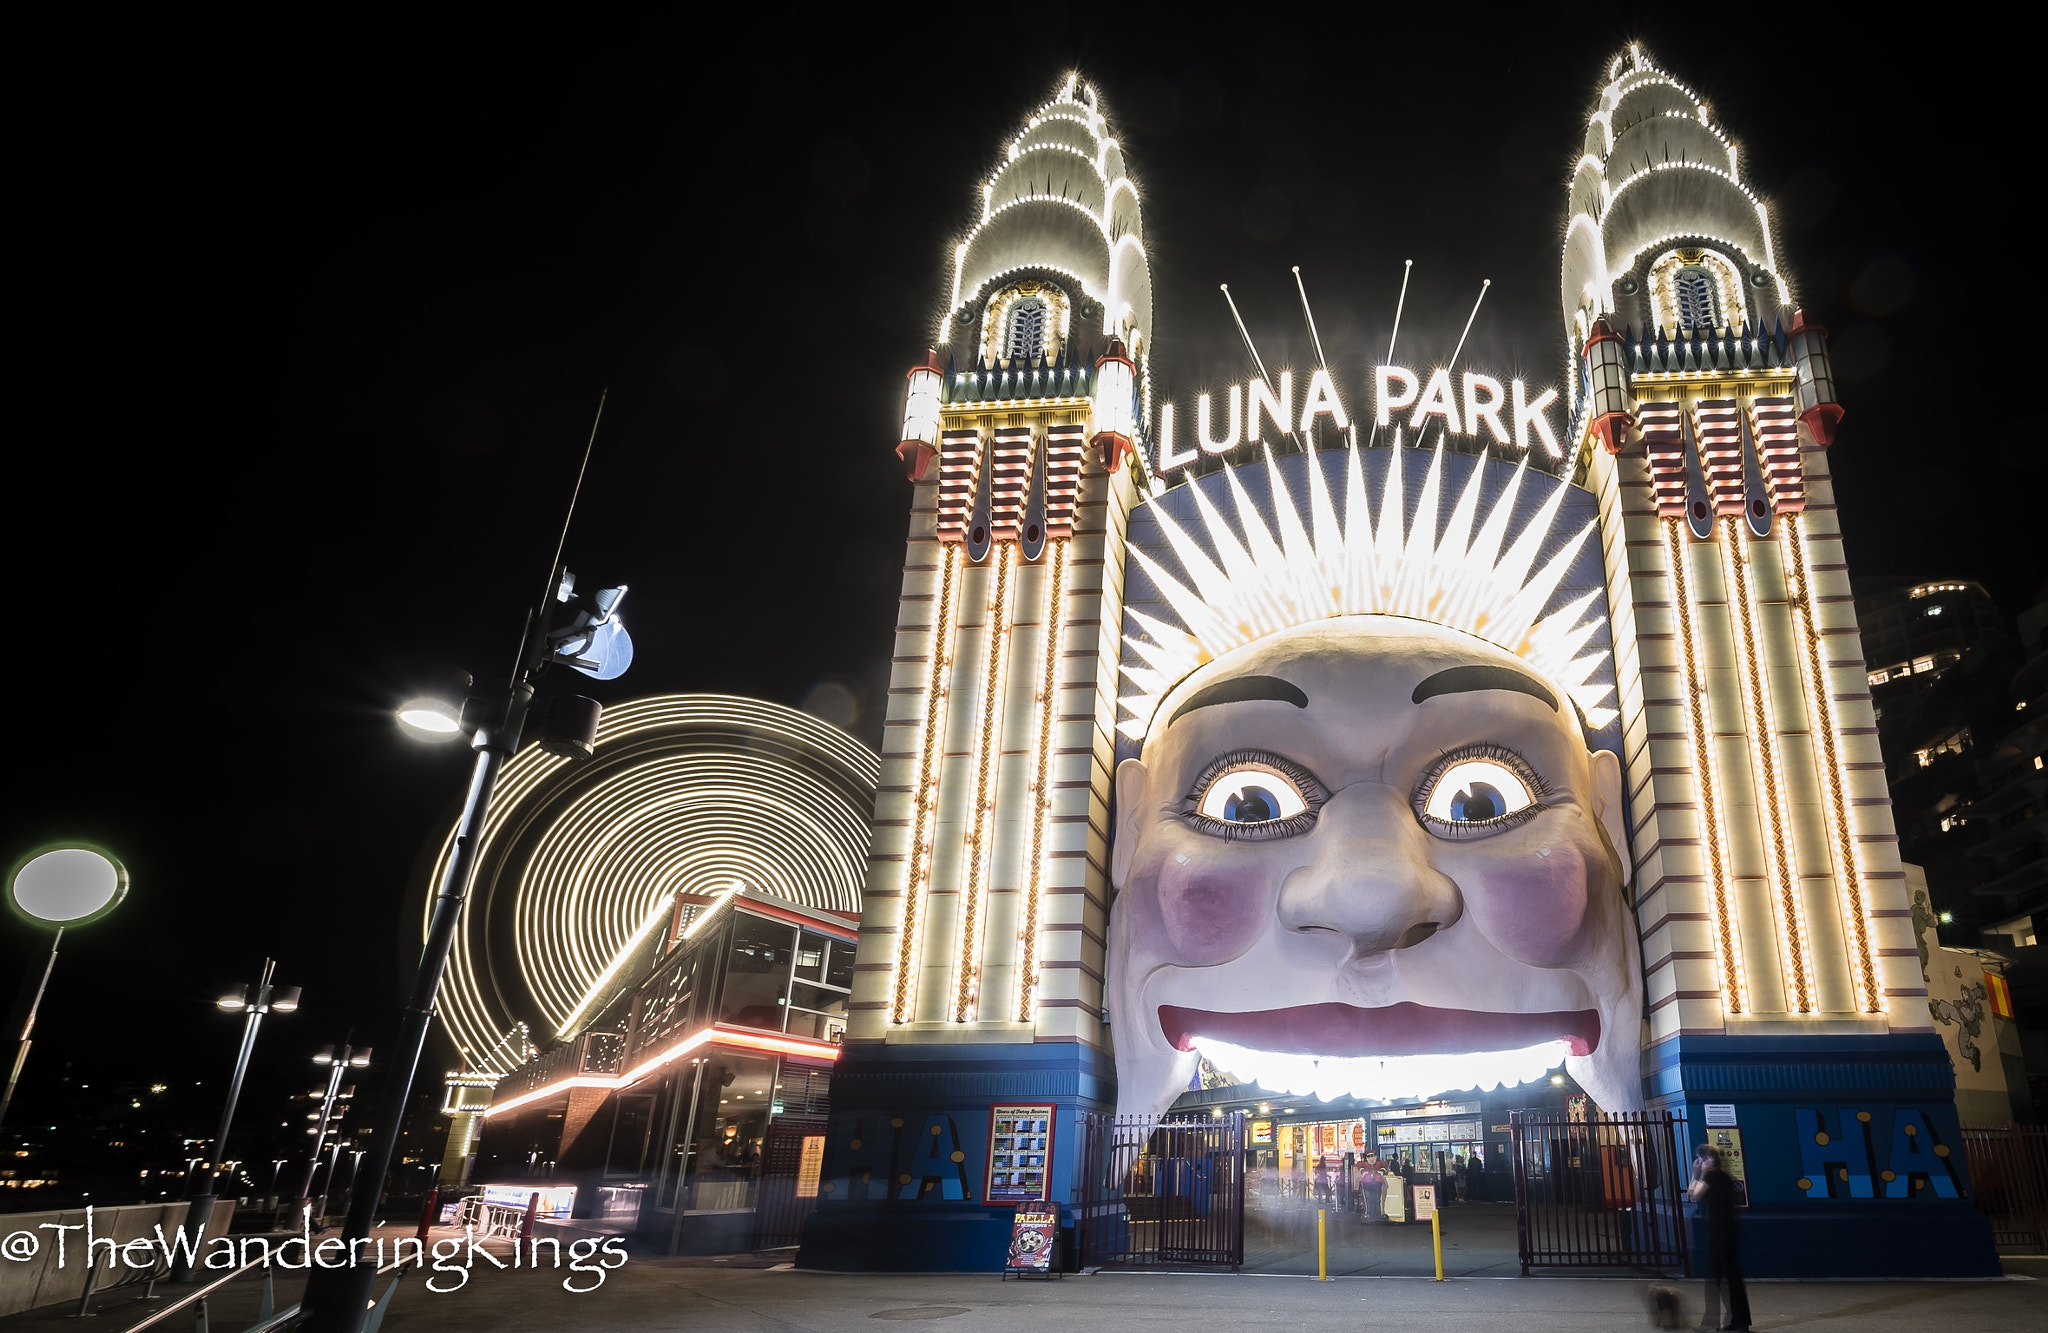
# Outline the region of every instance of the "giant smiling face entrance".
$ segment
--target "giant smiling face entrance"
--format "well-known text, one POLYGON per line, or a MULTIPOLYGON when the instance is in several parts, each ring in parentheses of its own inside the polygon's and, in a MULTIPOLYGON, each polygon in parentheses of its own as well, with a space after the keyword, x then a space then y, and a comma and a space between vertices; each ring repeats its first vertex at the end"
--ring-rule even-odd
POLYGON ((1584 495, 1557 480, 1479 456, 1360 448, 1354 443, 1203 477, 1133 512, 1124 734, 1141 748, 1118 767, 1108 984, 1117 1043, 1120 1112, 1156 1115, 1189 1086, 1198 1059, 1271 1092, 1400 1099, 1534 1081, 1563 1063, 1606 1109, 1636 1110, 1641 994, 1637 939, 1625 900, 1620 762, 1588 725, 1611 723, 1604 606, 1588 547, 1584 495))

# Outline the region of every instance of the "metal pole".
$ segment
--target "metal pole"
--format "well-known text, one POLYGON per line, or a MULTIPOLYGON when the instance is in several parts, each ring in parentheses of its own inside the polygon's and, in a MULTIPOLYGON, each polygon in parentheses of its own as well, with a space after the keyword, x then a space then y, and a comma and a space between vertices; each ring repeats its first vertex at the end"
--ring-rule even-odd
MULTIPOLYGON (((196 1254, 203 1241, 216 1203, 220 1168, 237 1103, 262 1017, 268 1006, 268 992, 275 965, 274 960, 266 958, 259 984, 253 994, 229 1090, 214 1140, 210 1164, 194 1179, 200 1190, 192 1196, 184 1224, 193 1237, 192 1253, 196 1254)), ((172 1280, 183 1281, 189 1276, 190 1268, 181 1258, 173 1267, 172 1280)))
POLYGON ((329 1084, 324 1097, 316 1134, 315 1144, 310 1157, 304 1185, 299 1197, 301 1206, 310 1201, 313 1179, 317 1173, 320 1154, 324 1150, 333 1107, 338 1095, 339 1086, 346 1057, 335 1061, 330 1071, 329 1084))
POLYGON ((694 1129, 706 1060, 700 1057, 695 1063, 696 1069, 687 1120, 683 1128, 685 1148, 678 1169, 678 1179, 675 1200, 675 1215, 667 1253, 672 1256, 678 1251, 682 1232, 690 1155, 694 1145, 694 1129))
MULTIPOLYGON (((501 767, 516 746, 532 691, 524 670, 507 693, 500 718, 478 729, 472 744, 476 756, 465 805, 447 868, 440 884, 428 935, 402 1022, 397 1049, 376 1119, 365 1187, 355 1190, 340 1236, 345 1245, 370 1233, 404 1122, 413 1083, 431 1025, 439 987, 473 876, 493 790, 501 767)), ((310 1273, 303 1306, 311 1314, 305 1326, 307 1333, 362 1333, 375 1277, 375 1264, 353 1264, 310 1273)), ((530 620, 522 662, 542 638, 542 630, 530 620)))
POLYGON ((54 965, 63 930, 60 926, 53 932, 45 964, 30 1001, 18 1038, 18 1048, 6 1083, 4 1092, 0 1092, 0 1124, 4 1124, 7 1110, 10 1104, 30 1050, 32 1034, 41 1001, 54 965))

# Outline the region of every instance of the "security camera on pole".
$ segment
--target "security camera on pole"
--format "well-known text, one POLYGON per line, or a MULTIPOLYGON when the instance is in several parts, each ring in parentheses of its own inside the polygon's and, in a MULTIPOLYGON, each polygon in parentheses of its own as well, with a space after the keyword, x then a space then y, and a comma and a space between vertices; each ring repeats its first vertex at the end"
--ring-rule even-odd
MULTIPOLYGON (((563 666, 600 680, 615 679, 632 663, 632 642, 616 614, 625 586, 579 595, 561 557, 604 405, 602 396, 540 603, 528 616, 516 668, 503 690, 488 690, 453 707, 415 699, 400 710, 400 720, 418 735, 445 738, 467 733, 475 756, 466 801, 433 906, 426 937, 365 1157, 360 1164, 340 1238, 352 1258, 354 1241, 369 1236, 390 1170, 455 933, 472 882, 493 791, 503 764, 519 750, 535 700, 537 678, 550 666, 563 666)), ((302 1305, 307 1333, 361 1333, 370 1306, 376 1263, 368 1261, 310 1273, 302 1305)), ((577 759, 593 755, 600 708, 595 699, 557 694, 544 707, 538 743, 549 752, 577 759)))

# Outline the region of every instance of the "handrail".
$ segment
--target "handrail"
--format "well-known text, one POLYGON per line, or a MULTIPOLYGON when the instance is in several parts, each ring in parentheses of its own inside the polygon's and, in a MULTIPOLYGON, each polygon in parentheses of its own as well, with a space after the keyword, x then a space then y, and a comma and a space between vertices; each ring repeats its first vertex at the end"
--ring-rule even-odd
MULTIPOLYGON (((265 1256, 242 1265, 211 1280, 152 1312, 139 1322, 129 1326, 123 1333, 137 1333, 158 1323, 168 1316, 177 1313, 203 1301, 216 1290, 255 1269, 268 1266, 272 1260, 267 1243, 265 1256)), ((287 1240, 299 1236, 299 1232, 272 1232, 268 1233, 254 1233, 238 1238, 262 1240, 266 1242, 287 1240)))
MULTIPOLYGON (((398 1274, 384 1296, 373 1305, 371 1314, 364 1327, 366 1333, 376 1333, 395 1293, 398 1282, 404 1277, 404 1271, 415 1264, 410 1260, 396 1260, 375 1270, 372 1281, 394 1271, 398 1274)), ((243 1333, 272 1333, 294 1326, 302 1317, 303 1301, 258 1321, 243 1333)))

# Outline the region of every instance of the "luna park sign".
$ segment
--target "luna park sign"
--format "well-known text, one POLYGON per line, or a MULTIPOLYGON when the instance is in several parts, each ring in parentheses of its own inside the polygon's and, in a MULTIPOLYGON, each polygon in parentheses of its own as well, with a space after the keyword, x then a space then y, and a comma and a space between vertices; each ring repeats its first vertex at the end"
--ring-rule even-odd
MULTIPOLYGON (((1374 423, 1380 430, 1404 427, 1418 436, 1434 422, 1447 434, 1559 464, 1565 456, 1550 416, 1559 399, 1555 387, 1533 394, 1522 378, 1506 380, 1480 372, 1437 367, 1424 375, 1395 364, 1373 366, 1370 385, 1374 423)), ((1172 401, 1160 404, 1154 468, 1161 474, 1173 474, 1204 459, 1224 457, 1275 444, 1295 434, 1307 437, 1324 418, 1339 432, 1352 430, 1352 418, 1327 368, 1311 371, 1297 402, 1293 371, 1232 384, 1220 392, 1204 392, 1195 399, 1192 432, 1182 433, 1183 416, 1172 401)))

